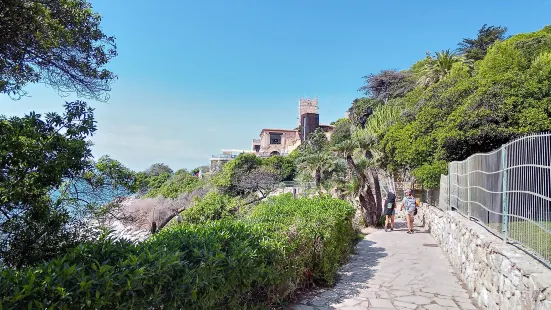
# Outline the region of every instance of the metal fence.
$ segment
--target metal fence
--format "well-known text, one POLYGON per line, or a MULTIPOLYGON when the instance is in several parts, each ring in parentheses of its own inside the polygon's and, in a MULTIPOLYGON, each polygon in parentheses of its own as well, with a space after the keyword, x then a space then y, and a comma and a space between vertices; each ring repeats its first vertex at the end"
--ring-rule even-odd
POLYGON ((441 175, 439 191, 438 204, 435 204, 437 207, 443 210, 449 210, 449 186, 449 179, 447 175, 441 175))
POLYGON ((284 181, 277 185, 275 190, 271 195, 276 195, 288 193, 293 193, 295 197, 309 197, 316 194, 318 191, 315 182, 306 182, 288 181, 284 181))
MULTIPOLYGON (((422 199, 421 198, 425 196, 430 195, 429 191, 423 189, 420 184, 413 184, 413 186, 411 182, 394 182, 394 189, 397 200, 401 200, 404 196, 405 190, 409 189, 413 190, 414 197, 422 199)), ((381 192, 384 199, 390 189, 388 182, 385 178, 381 178, 379 183, 381 187, 381 192)), ((425 199, 422 200, 425 201, 425 199)))
POLYGON ((494 232, 501 235, 503 240, 520 244, 547 262, 551 262, 551 134, 536 134, 520 138, 504 145, 499 149, 489 153, 473 155, 464 161, 449 163, 449 176, 441 176, 439 207, 448 210, 454 210, 468 217, 473 218, 494 232))

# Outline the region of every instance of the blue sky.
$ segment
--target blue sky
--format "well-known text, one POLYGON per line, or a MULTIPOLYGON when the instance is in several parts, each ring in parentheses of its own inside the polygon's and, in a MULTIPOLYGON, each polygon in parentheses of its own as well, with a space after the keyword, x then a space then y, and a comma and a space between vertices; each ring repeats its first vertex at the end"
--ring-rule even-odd
MULTIPOLYGON (((463 37, 473 37, 483 24, 508 26, 510 34, 535 31, 550 23, 551 1, 542 0, 532 1, 493 0, 452 2, 448 1, 290 0, 267 1, 223 0, 198 1, 168 0, 160 1, 92 0, 93 8, 103 16, 103 29, 107 34, 116 36, 119 55, 108 67, 120 77, 115 83, 108 103, 87 101, 95 108, 99 131, 92 139, 95 144, 93 152, 96 157, 107 154, 119 160, 132 169, 141 170, 156 162, 165 162, 174 169, 190 168, 209 163, 209 158, 223 148, 250 148, 251 139, 256 138, 262 128, 295 128, 297 121, 298 100, 302 96, 319 97, 321 123, 328 123, 342 117, 353 99, 362 95, 357 90, 362 84, 362 76, 385 69, 404 69, 425 56, 425 52, 454 48, 463 37)), ((30 97, 15 101, 0 95, 0 113, 8 115, 22 115, 32 110, 39 112, 61 111, 63 102, 75 97, 61 98, 51 89, 38 84, 27 87, 30 97)))

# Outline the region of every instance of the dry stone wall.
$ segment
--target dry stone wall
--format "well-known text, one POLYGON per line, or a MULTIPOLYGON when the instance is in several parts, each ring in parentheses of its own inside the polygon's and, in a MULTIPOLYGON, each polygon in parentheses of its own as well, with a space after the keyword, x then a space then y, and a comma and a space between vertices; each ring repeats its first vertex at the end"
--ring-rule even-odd
POLYGON ((476 222, 471 221, 454 211, 443 211, 430 205, 423 205, 419 212, 424 223, 430 230, 431 234, 436 240, 463 281, 474 299, 482 309, 509 309, 513 310, 524 309, 551 310, 551 270, 546 267, 526 253, 512 245, 505 243, 476 222))

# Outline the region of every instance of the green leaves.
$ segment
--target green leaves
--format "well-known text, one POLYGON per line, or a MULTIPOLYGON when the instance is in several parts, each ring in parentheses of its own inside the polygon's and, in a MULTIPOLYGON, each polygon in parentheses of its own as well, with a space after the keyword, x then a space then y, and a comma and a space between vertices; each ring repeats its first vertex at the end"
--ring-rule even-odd
POLYGON ((43 82, 61 93, 76 92, 79 97, 91 98, 102 101, 107 101, 111 83, 116 79, 116 75, 105 69, 105 65, 117 55, 114 38, 104 34, 100 25, 102 17, 92 11, 90 3, 84 0, 47 1, 20 0, 18 1, 1 1, 0 6, 0 33, 4 34, 0 39, 0 93, 5 93, 16 99, 25 94, 24 87, 29 83, 43 82))
MULTIPOLYGON (((19 270, 4 268, 0 275, 0 302, 5 309, 22 309, 31 304, 34 309, 50 308, 57 309, 182 309, 241 309, 256 306, 269 307, 278 305, 298 288, 310 285, 312 281, 322 284, 334 283, 337 268, 351 251, 354 234, 351 222, 355 209, 345 201, 324 197, 294 200, 291 195, 282 195, 262 203, 243 219, 222 218, 215 221, 208 220, 171 226, 162 230, 143 243, 137 244, 104 238, 94 242, 83 243, 65 256, 40 265, 19 270), (312 277, 304 278, 305 271, 311 272, 312 277)), ((210 197, 202 203, 221 203, 221 197, 210 197)))
POLYGON ((456 53, 448 49, 438 52, 436 52, 434 58, 431 55, 427 56, 427 61, 424 67, 421 71, 422 72, 417 82, 418 86, 426 87, 437 83, 445 78, 452 69, 455 63, 462 62, 469 62, 462 56, 457 55, 456 53))
POLYGON ((202 198, 196 198, 192 206, 181 213, 182 220, 187 223, 194 224, 202 224, 214 220, 218 220, 230 217, 238 205, 238 200, 229 196, 220 194, 213 192, 211 192, 202 198))
POLYGON ((33 112, 22 118, 14 117, 7 119, 0 115, 0 196, 2 200, 0 204, 0 228, 4 237, 0 240, 0 256, 6 265, 21 266, 38 262, 64 252, 75 244, 78 227, 71 224, 71 217, 62 205, 51 200, 50 193, 60 187, 64 178, 71 178, 82 173, 91 166, 91 151, 88 143, 85 139, 93 134, 96 130, 92 109, 82 101, 66 103, 64 115, 49 113, 44 117, 33 112))
POLYGON ((380 141, 379 148, 382 152, 385 169, 393 172, 409 170, 427 187, 437 186, 445 162, 464 159, 475 153, 491 151, 515 137, 526 134, 551 130, 551 28, 547 27, 537 32, 516 35, 504 41, 499 40, 505 30, 499 27, 482 27, 479 39, 465 41, 465 55, 477 60, 473 68, 450 51, 445 51, 417 63, 410 69, 417 78, 431 78, 429 83, 410 92, 404 97, 395 101, 401 110, 398 119, 390 113, 378 120, 377 114, 391 106, 393 101, 376 111, 369 119, 367 125, 369 131, 376 133, 380 141), (478 59, 480 52, 484 58, 478 59))
POLYGON ((191 173, 187 172, 178 173, 171 176, 166 173, 164 173, 158 176, 148 176, 149 192, 144 196, 153 198, 158 196, 162 196, 166 198, 176 198, 183 193, 189 193, 203 184, 199 178, 190 174, 191 173))
POLYGON ((478 32, 478 35, 476 39, 469 39, 465 38, 458 44, 460 52, 467 58, 473 61, 477 61, 483 59, 486 54, 488 49, 496 42, 501 41, 505 39, 505 34, 507 31, 507 27, 495 26, 491 26, 487 27, 485 23, 478 32))
POLYGON ((262 165, 269 170, 277 173, 282 181, 292 181, 296 173, 296 167, 294 163, 293 159, 288 156, 272 156, 263 160, 262 165))

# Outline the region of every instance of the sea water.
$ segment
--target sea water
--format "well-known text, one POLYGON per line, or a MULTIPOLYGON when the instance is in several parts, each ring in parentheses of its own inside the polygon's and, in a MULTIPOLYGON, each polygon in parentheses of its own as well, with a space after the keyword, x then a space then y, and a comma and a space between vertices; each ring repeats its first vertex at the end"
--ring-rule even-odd
MULTIPOLYGON (((68 211, 72 213, 74 212, 76 207, 84 207, 87 202, 96 206, 102 206, 108 203, 113 202, 116 198, 121 197, 126 197, 134 195, 123 187, 106 186, 99 188, 93 188, 90 184, 85 181, 81 180, 82 181, 76 181, 75 187, 77 188, 78 193, 78 197, 84 201, 79 200, 75 202, 75 204, 68 206, 68 211)), ((50 192, 50 196, 54 202, 61 197, 61 193, 59 189, 55 189, 50 192)))

